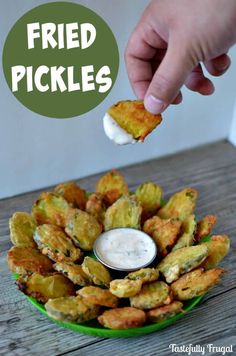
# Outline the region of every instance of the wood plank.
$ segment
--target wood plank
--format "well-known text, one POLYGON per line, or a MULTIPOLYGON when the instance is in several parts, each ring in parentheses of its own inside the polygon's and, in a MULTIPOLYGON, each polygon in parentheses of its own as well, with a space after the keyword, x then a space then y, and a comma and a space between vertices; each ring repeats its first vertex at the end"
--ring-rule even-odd
MULTIPOLYGON (((222 283, 212 290, 205 298, 203 303, 176 324, 165 330, 139 338, 123 340, 105 340, 82 335, 60 328, 51 322, 31 306, 22 294, 17 291, 6 264, 6 252, 10 247, 8 225, 8 219, 17 210, 29 211, 32 204, 39 194, 39 191, 25 194, 0 201, 0 266, 1 278, 0 303, 1 312, 0 317, 0 354, 20 355, 45 354, 55 355, 68 353, 76 355, 109 355, 116 353, 118 355, 153 355, 170 355, 168 343, 213 343, 217 345, 236 344, 235 336, 236 278, 234 271, 236 260, 235 250, 236 246, 236 227, 235 222, 236 200, 236 149, 227 142, 220 142, 211 145, 188 151, 172 156, 121 169, 133 191, 144 180, 153 180, 162 186, 167 197, 174 192, 187 186, 191 186, 199 190, 199 196, 197 212, 199 218, 205 214, 210 213, 218 215, 219 221, 215 229, 215 233, 227 233, 231 237, 232 245, 231 252, 222 264, 229 272, 223 277, 222 283)), ((96 182, 101 174, 79 180, 79 184, 87 190, 93 190, 96 182)))

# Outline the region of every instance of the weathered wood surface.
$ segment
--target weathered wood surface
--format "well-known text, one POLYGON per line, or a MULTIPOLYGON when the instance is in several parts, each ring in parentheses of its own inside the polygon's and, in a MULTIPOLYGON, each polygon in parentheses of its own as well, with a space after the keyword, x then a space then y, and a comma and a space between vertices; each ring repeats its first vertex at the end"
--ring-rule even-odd
MULTIPOLYGON (((236 240, 236 149, 227 142, 221 142, 211 145, 188 151, 168 157, 121 169, 127 180, 131 189, 135 189, 138 184, 146 180, 153 180, 162 186, 167 197, 177 190, 190 185, 199 191, 199 195, 197 213, 199 218, 205 214, 210 213, 218 215, 219 221, 215 229, 215 233, 226 233, 231 237, 232 245, 231 252, 222 264, 229 272, 224 275, 222 283, 213 289, 204 299, 202 303, 175 324, 165 330, 141 337, 132 339, 101 339, 75 333, 61 328, 52 323, 29 304, 24 296, 17 291, 6 264, 6 253, 11 245, 9 241, 8 220, 12 213, 18 210, 29 211, 32 204, 38 195, 40 191, 30 193, 0 201, 0 269, 1 277, 0 300, 0 355, 62 355, 66 354, 75 355, 133 355, 137 356, 150 355, 172 355, 168 344, 203 345, 212 343, 216 346, 223 346, 232 345, 236 354, 236 256, 235 252, 236 240)), ((79 184, 89 191, 94 190, 94 185, 99 175, 80 180, 79 184)))

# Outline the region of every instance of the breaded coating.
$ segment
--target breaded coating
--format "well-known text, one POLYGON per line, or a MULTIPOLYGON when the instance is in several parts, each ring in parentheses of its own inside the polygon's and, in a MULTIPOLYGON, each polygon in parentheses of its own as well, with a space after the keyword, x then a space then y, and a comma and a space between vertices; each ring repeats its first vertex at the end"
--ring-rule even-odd
POLYGON ((84 286, 91 285, 92 281, 84 272, 81 265, 78 265, 72 262, 57 262, 57 263, 53 265, 54 269, 59 272, 63 274, 75 284, 80 286, 84 286))
POLYGON ((196 231, 195 238, 196 241, 200 241, 204 236, 208 236, 211 232, 213 227, 216 223, 217 221, 217 217, 213 215, 206 215, 202 220, 198 222, 196 231))
POLYGON ((101 315, 98 318, 99 323, 105 327, 111 329, 126 329, 131 328, 138 327, 144 324, 146 320, 146 316, 144 311, 131 307, 122 307, 124 308, 119 308, 107 310, 101 315))
POLYGON ((216 267, 224 257, 228 254, 230 247, 230 240, 227 235, 213 235, 210 240, 211 241, 203 242, 202 241, 202 245, 206 245, 209 251, 208 257, 205 260, 200 266, 207 270, 216 267))
POLYGON ((177 279, 178 279, 180 275, 190 271, 200 265, 207 257, 209 252, 207 246, 201 245, 186 247, 179 249, 170 253, 161 261, 157 267, 162 274, 165 278, 167 283, 171 283, 177 279))
POLYGON ((142 268, 142 269, 129 273, 125 278, 132 280, 141 280, 142 284, 152 282, 157 280, 159 276, 159 272, 157 269, 153 268, 142 268))
POLYGON ((143 230, 153 238, 158 248, 158 253, 163 257, 167 255, 170 251, 174 245, 178 238, 181 226, 181 221, 174 219, 162 219, 158 216, 154 216, 144 222, 143 230))
POLYGON ((48 224, 44 224, 37 227, 34 234, 34 239, 37 244, 38 248, 41 250, 42 254, 47 256, 51 259, 56 262, 61 262, 65 261, 72 262, 77 261, 82 257, 82 253, 79 248, 75 247, 70 237, 66 235, 64 231, 60 227, 53 225, 48 224))
POLYGON ((127 298, 135 296, 138 292, 139 293, 142 287, 142 281, 137 279, 138 280, 122 279, 115 279, 110 282, 110 289, 109 289, 112 294, 120 298, 127 298))
POLYGON ((156 281, 158 282, 154 282, 147 284, 143 285, 143 286, 140 292, 133 297, 130 298, 130 305, 137 308, 142 309, 152 309, 166 304, 170 304, 172 299, 170 292, 170 287, 165 283, 161 281, 156 281))
POLYGON ((34 298, 39 302, 46 303, 50 299, 74 295, 75 293, 75 289, 73 283, 66 278, 62 275, 58 273, 54 273, 49 275, 43 275, 36 273, 34 273, 29 276, 24 276, 19 278, 16 283, 21 291, 25 294, 34 298))
POLYGON ((77 209, 73 209, 75 210, 71 211, 67 218, 65 232, 70 236, 73 241, 75 245, 86 251, 92 250, 95 241, 97 237, 101 234, 102 230, 102 225, 96 220, 94 216, 91 215, 84 211, 77 209))
POLYGON ((185 247, 192 246, 194 242, 194 235, 196 227, 196 221, 195 216, 196 215, 192 214, 190 216, 186 218, 187 219, 183 221, 181 229, 181 234, 177 242, 173 248, 172 251, 185 247))
POLYGON ((86 212, 95 217, 97 221, 103 224, 104 222, 106 207, 103 201, 102 196, 100 193, 92 193, 88 198, 86 205, 86 212))
POLYGON ((8 251, 7 258, 8 266, 11 271, 21 275, 33 273, 33 272, 44 273, 53 272, 53 265, 51 260, 45 256, 41 254, 41 253, 38 249, 30 247, 22 247, 14 246, 8 251))
POLYGON ((38 225, 45 224, 50 224, 57 225, 61 227, 65 226, 66 217, 72 206, 61 196, 50 192, 43 192, 34 204, 32 208, 32 216, 36 221, 38 225))
POLYGON ((108 269, 99 262, 88 256, 86 256, 82 264, 82 268, 84 272, 93 282, 96 285, 108 287, 111 280, 111 277, 109 272, 108 269))
POLYGON ((212 287, 219 282, 221 274, 225 271, 220 268, 216 268, 206 271, 203 270, 203 268, 199 268, 184 275, 179 278, 178 280, 171 284, 171 289, 176 299, 181 300, 188 300, 206 293, 212 287))
POLYGON ((89 303, 84 299, 80 296, 72 297, 64 297, 53 299, 49 299, 45 306, 48 316, 54 319, 64 321, 81 323, 95 318, 99 315, 100 309, 98 306, 89 303))
POLYGON ((155 322, 160 322, 174 316, 182 311, 183 304, 179 301, 175 301, 168 305, 167 305, 157 308, 150 310, 146 313, 148 321, 155 322))
POLYGON ((154 215, 160 207, 161 205, 162 194, 163 194, 161 187, 156 184, 152 182, 147 182, 140 184, 136 190, 135 194, 142 207, 142 221, 144 221, 148 218, 154 215))
POLYGON ((110 229, 123 227, 140 229, 140 225, 142 209, 140 205, 134 196, 123 196, 117 200, 113 205, 108 208, 105 214, 104 226, 106 231, 110 230, 110 229))
POLYGON ((25 212, 15 212, 12 216, 9 221, 10 234, 10 238, 12 242, 15 246, 28 247, 36 247, 36 245, 33 239, 33 237, 34 231, 36 227, 36 223, 31 215, 25 212))
POLYGON ((70 202, 73 207, 83 210, 85 209, 85 207, 87 199, 85 190, 81 189, 79 185, 78 185, 74 182, 66 182, 60 184, 55 187, 54 192, 59 195, 62 196, 69 204, 70 202))
POLYGON ((165 205, 164 207, 159 210, 157 215, 161 218, 165 219, 172 218, 176 218, 182 221, 186 220, 186 218, 194 212, 196 204, 197 195, 198 195, 196 190, 191 188, 186 188, 181 191, 174 194, 165 205))
POLYGON ((118 199, 123 195, 128 194, 128 186, 124 178, 118 171, 114 170, 112 170, 100 178, 96 185, 96 192, 101 194, 103 201, 109 206, 111 205, 118 199))
POLYGON ((127 100, 125 101, 121 101, 115 104, 108 109, 108 113, 118 124, 122 128, 128 133, 132 135, 135 140, 144 141, 145 137, 155 129, 157 125, 161 124, 162 118, 160 114, 154 115, 147 111, 144 106, 143 101, 138 100, 132 101, 127 100))
POLYGON ((87 302, 97 305, 104 306, 110 308, 114 308, 118 307, 119 299, 115 296, 108 290, 93 286, 89 286, 81 289, 77 291, 77 294, 81 296, 87 302))

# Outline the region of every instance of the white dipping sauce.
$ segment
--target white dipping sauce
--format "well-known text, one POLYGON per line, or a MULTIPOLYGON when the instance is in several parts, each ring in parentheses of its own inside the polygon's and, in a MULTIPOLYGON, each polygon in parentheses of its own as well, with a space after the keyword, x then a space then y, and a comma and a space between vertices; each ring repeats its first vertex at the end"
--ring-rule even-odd
POLYGON ((104 130, 108 138, 116 143, 116 144, 121 145, 129 144, 133 144, 137 142, 137 140, 133 138, 133 136, 125 131, 124 129, 120 127, 116 121, 107 113, 106 113, 103 119, 103 124, 104 130))
POLYGON ((154 259, 156 255, 156 247, 155 243, 150 236, 145 233, 141 231, 130 228, 116 228, 118 229, 113 229, 102 234, 98 237, 94 245, 94 252, 97 258, 105 265, 113 269, 128 271, 135 270, 146 266, 150 264, 154 259))

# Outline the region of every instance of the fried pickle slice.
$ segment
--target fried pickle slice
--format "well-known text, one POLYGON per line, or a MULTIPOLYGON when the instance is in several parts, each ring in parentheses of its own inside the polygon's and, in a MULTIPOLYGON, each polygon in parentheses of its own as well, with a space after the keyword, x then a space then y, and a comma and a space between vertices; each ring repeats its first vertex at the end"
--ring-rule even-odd
POLYGON ((172 250, 174 251, 181 248, 185 247, 192 246, 194 242, 194 235, 196 228, 196 221, 195 216, 196 215, 192 214, 186 218, 187 219, 183 221, 181 229, 181 235, 178 239, 177 243, 175 245, 172 250))
POLYGON ((157 280, 159 276, 159 272, 157 269, 153 268, 143 268, 141 269, 130 273, 124 278, 131 280, 139 280, 143 283, 142 284, 156 281, 157 280))
POLYGON ((95 318, 99 315, 100 309, 99 307, 86 301, 82 297, 78 295, 79 296, 64 297, 53 299, 49 299, 45 306, 48 316, 54 319, 64 321, 81 323, 95 318))
POLYGON ((126 227, 140 229, 140 225, 142 209, 140 205, 134 196, 123 196, 108 208, 105 214, 105 218, 104 223, 105 231, 115 228, 126 227))
POLYGON ((43 192, 34 204, 32 208, 32 216, 36 221, 38 225, 45 224, 50 224, 57 225, 61 227, 65 226, 66 217, 72 206, 61 196, 50 192, 43 192))
POLYGON ((110 289, 109 289, 112 294, 120 298, 127 298, 135 296, 138 292, 139 293, 142 287, 142 281, 139 279, 135 280, 125 279, 115 279, 110 282, 110 289))
POLYGON ((36 223, 31 215, 25 212, 15 212, 12 216, 9 221, 10 234, 10 238, 12 242, 15 246, 28 247, 36 247, 36 245, 33 239, 33 237, 34 231, 36 227, 36 223))
POLYGON ((118 308, 107 310, 101 315, 98 318, 99 323, 105 327, 111 329, 126 329, 131 328, 138 327, 144 324, 146 320, 146 316, 144 311, 131 307, 125 307, 121 308, 118 308))
POLYGON ((179 249, 170 253, 161 261, 157 267, 159 271, 163 274, 167 283, 171 283, 177 279, 178 279, 180 275, 190 271, 200 265, 207 257, 209 252, 207 246, 201 245, 186 247, 179 249))
POLYGON ((128 186, 124 178, 118 171, 114 170, 112 170, 100 178, 96 185, 96 192, 101 194, 103 201, 109 206, 111 205, 124 194, 128 194, 128 186))
POLYGON ((86 212, 95 217, 97 221, 103 224, 104 222, 106 207, 103 201, 102 196, 100 193, 92 193, 88 198, 86 205, 86 212))
POLYGON ((81 265, 76 264, 72 262, 58 262, 53 265, 53 266, 55 270, 63 274, 70 280, 75 284, 83 287, 84 286, 91 285, 92 281, 84 272, 81 265))
POLYGON ((217 221, 217 217, 213 215, 206 215, 202 220, 198 222, 195 236, 195 240, 198 241, 199 241, 204 237, 210 234, 214 225, 215 225, 217 221))
POLYGON ((50 299, 74 295, 75 293, 75 289, 73 283, 66 278, 62 275, 58 273, 54 273, 49 275, 42 275, 37 273, 33 273, 32 275, 20 277, 16 282, 20 290, 25 294, 34 298, 39 302, 46 303, 50 299))
POLYGON ((48 256, 52 260, 56 262, 61 262, 65 261, 72 262, 77 261, 82 257, 82 253, 79 248, 75 247, 70 237, 65 234, 63 230, 59 227, 55 225, 48 224, 44 224, 37 227, 34 234, 34 239, 37 244, 38 248, 41 250, 42 254, 48 256))
POLYGON ((133 297, 130 298, 130 305, 137 308, 142 309, 152 309, 166 304, 170 304, 172 299, 170 292, 170 288, 165 282, 161 281, 157 281, 147 284, 143 285, 143 286, 140 292, 133 297))
POLYGON ((109 287, 109 284, 111 280, 111 277, 109 272, 108 269, 99 262, 88 256, 86 256, 82 264, 82 268, 85 274, 92 280, 95 285, 109 287))
POLYGON ((230 247, 230 240, 227 235, 213 235, 210 240, 211 241, 203 242, 202 241, 202 245, 206 245, 209 251, 208 257, 205 260, 201 265, 205 270, 208 270, 217 266, 224 257, 228 254, 230 247))
POLYGON ((132 135, 135 140, 144 141, 145 137, 155 129, 157 125, 161 124, 162 118, 160 114, 154 115, 148 112, 145 108, 143 102, 139 100, 133 101, 125 100, 127 101, 121 101, 115 104, 108 109, 108 113, 118 124, 122 128, 128 133, 132 135))
POLYGON ((143 230, 153 238, 158 248, 158 253, 163 257, 167 255, 174 245, 178 238, 181 226, 181 221, 174 219, 162 219, 158 216, 154 216, 144 222, 143 230))
POLYGON ((83 210, 85 209, 85 207, 87 199, 85 190, 81 189, 79 185, 78 185, 74 182, 67 182, 59 184, 55 187, 54 191, 56 194, 61 196, 69 203, 74 207, 83 210))
POLYGON ((13 246, 8 252, 7 259, 9 268, 11 271, 21 275, 28 274, 36 272, 41 273, 47 273, 53 271, 53 265, 50 259, 43 255, 41 253, 38 249, 30 247, 13 246))
POLYGON ((224 269, 219 268, 215 268, 204 272, 203 268, 199 268, 184 275, 179 278, 178 280, 171 284, 171 289, 176 299, 181 300, 188 300, 206 293, 212 287, 219 282, 221 274, 224 272, 224 269))
POLYGON ((77 209, 75 209, 69 213, 67 217, 65 232, 70 236, 73 241, 75 245, 86 251, 92 250, 95 241, 97 237, 101 234, 102 230, 102 225, 96 220, 94 216, 91 215, 84 211, 77 209))
POLYGON ((163 193, 161 187, 156 184, 152 182, 145 182, 141 184, 140 184, 136 190, 135 194, 142 207, 142 221, 144 221, 148 218, 154 215, 160 207, 161 205, 161 201, 163 193))
POLYGON ((181 191, 174 194, 165 205, 164 207, 159 210, 157 215, 161 218, 165 219, 172 218, 176 218, 182 221, 186 220, 186 218, 194 212, 196 203, 197 195, 198 195, 196 190, 191 188, 186 188, 181 191))
POLYGON ((107 307, 111 308, 115 308, 118 306, 119 300, 119 299, 108 290, 93 286, 87 286, 77 291, 77 294, 81 296, 85 301, 93 304, 107 307))
POLYGON ((183 305, 180 301, 173 301, 171 304, 159 307, 148 311, 147 314, 147 320, 153 322, 160 322, 174 316, 182 311, 183 305))

